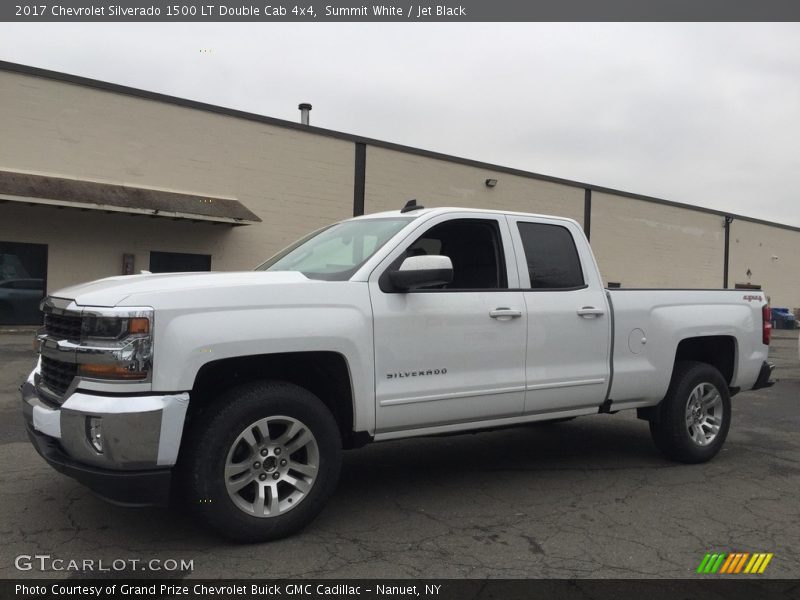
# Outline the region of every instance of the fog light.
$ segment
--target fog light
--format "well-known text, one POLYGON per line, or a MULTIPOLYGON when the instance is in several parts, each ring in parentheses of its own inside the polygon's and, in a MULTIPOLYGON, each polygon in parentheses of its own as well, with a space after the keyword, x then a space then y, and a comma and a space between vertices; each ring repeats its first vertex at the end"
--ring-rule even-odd
POLYGON ((92 447, 99 453, 103 454, 103 442, 102 419, 99 417, 87 417, 86 422, 87 439, 92 447))

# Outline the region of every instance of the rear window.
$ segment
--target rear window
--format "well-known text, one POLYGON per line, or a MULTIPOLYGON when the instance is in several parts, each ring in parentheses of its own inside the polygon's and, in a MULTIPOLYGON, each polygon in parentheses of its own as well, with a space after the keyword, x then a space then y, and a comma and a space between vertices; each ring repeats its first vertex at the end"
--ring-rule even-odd
POLYGON ((518 227, 524 250, 532 289, 563 289, 583 287, 585 282, 576 246, 572 235, 566 227, 548 224, 519 222, 518 227))

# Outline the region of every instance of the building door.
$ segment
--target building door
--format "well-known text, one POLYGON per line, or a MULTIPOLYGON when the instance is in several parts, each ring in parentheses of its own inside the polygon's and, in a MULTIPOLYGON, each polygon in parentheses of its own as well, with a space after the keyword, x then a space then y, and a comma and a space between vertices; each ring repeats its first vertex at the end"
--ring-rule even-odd
POLYGON ((48 245, 0 241, 0 325, 41 325, 42 317, 39 306, 44 295, 46 287, 47 259, 48 245))
POLYGON ((149 270, 153 273, 180 272, 206 271, 210 271, 211 267, 211 255, 187 253, 179 253, 151 251, 150 256, 150 266, 149 270))

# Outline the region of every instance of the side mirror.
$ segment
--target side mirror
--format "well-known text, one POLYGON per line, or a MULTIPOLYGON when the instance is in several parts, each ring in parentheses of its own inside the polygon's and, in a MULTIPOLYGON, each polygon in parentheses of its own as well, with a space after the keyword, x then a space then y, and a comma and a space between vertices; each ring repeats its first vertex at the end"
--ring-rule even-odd
POLYGON ((390 272, 389 277, 394 288, 404 291, 444 284, 451 283, 453 279, 453 266, 450 258, 446 256, 435 255, 410 256, 402 262, 399 270, 390 272))

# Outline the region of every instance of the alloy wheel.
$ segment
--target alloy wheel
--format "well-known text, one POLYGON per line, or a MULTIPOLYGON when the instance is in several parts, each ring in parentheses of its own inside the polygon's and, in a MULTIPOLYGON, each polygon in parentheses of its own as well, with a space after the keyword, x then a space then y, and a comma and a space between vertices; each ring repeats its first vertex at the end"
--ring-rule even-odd
POLYGON ((295 507, 307 497, 316 480, 319 467, 319 448, 316 439, 310 429, 297 419, 286 416, 273 416, 260 419, 247 427, 237 436, 227 455, 224 474, 227 493, 237 508, 250 515, 261 518, 274 517, 285 513, 295 507))
POLYGON ((705 446, 713 442, 717 436, 723 421, 724 406, 721 395, 716 387, 710 383, 700 383, 692 390, 687 401, 685 415, 687 431, 693 442, 701 446, 705 446))

